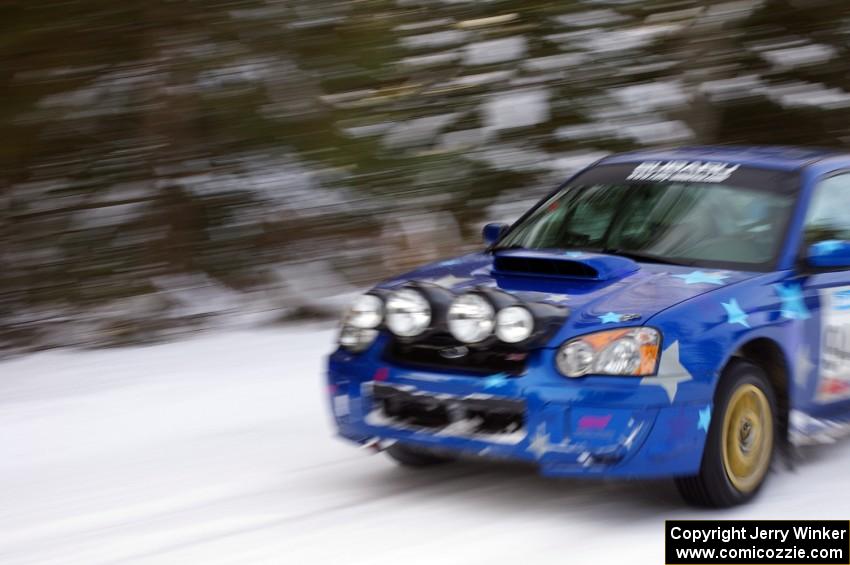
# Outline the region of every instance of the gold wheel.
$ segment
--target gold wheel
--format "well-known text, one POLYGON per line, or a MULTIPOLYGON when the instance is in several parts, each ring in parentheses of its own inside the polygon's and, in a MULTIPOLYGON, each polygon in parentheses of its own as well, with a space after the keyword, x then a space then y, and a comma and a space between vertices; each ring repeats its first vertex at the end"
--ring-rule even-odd
POLYGON ((723 420, 721 449, 724 469, 727 476, 736 489, 743 493, 749 493, 756 489, 762 481, 768 469, 773 448, 774 434, 774 427, 772 410, 767 397, 761 389, 751 384, 744 384, 734 391, 727 405, 723 420))

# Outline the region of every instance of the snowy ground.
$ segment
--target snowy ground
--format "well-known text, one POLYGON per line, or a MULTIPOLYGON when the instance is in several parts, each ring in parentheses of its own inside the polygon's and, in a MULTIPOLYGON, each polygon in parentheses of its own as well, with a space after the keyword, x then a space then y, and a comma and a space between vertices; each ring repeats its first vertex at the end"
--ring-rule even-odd
POLYGON ((55 351, 0 363, 0 564, 49 563, 96 565, 102 563, 305 563, 362 564, 465 563, 582 563, 601 562, 662 563, 664 518, 847 518, 850 511, 850 443, 806 451, 809 461, 794 472, 778 470, 755 505, 727 512, 701 512, 683 508, 668 483, 609 483, 545 480, 528 467, 488 463, 462 463, 424 471, 401 470, 383 456, 372 456, 334 438, 323 396, 322 357, 330 348, 332 331, 306 328, 211 335, 165 345, 91 352, 55 351))

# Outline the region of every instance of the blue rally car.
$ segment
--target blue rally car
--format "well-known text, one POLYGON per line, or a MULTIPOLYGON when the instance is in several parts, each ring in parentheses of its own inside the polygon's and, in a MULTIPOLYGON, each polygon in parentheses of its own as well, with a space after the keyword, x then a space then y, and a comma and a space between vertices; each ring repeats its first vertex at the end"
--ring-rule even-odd
POLYGON ((338 348, 329 358, 328 377, 332 411, 341 437, 380 448, 401 463, 418 467, 464 454, 532 462, 549 476, 673 477, 686 501, 700 505, 729 506, 750 500, 763 484, 776 451, 787 445, 833 440, 850 422, 850 155, 789 148, 715 148, 629 153, 603 159, 569 179, 512 225, 490 224, 484 227, 485 251, 433 264, 383 282, 356 300, 343 321, 338 348))

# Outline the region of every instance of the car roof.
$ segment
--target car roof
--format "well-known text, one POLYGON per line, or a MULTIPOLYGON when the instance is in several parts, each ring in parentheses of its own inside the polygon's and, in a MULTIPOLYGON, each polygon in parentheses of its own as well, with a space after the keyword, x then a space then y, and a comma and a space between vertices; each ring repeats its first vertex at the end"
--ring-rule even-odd
POLYGON ((829 149, 783 146, 693 146, 668 149, 644 150, 618 154, 604 158, 598 164, 613 164, 648 161, 667 161, 676 160, 725 162, 755 167, 789 171, 797 170, 825 160, 836 160, 836 166, 850 162, 850 153, 829 149))

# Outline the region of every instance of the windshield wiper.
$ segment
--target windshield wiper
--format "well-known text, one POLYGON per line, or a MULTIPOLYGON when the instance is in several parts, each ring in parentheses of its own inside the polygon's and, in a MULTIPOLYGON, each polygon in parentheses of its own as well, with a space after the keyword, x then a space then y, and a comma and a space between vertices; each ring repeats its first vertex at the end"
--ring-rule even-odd
POLYGON ((491 250, 494 252, 498 251, 511 250, 518 250, 527 249, 524 245, 520 244, 510 244, 512 245, 502 246, 496 247, 491 250))
POLYGON ((627 251, 620 249, 604 249, 600 252, 603 253, 621 256, 638 261, 650 263, 674 265, 679 266, 691 266, 694 264, 690 262, 679 261, 654 255, 631 251, 627 251))

